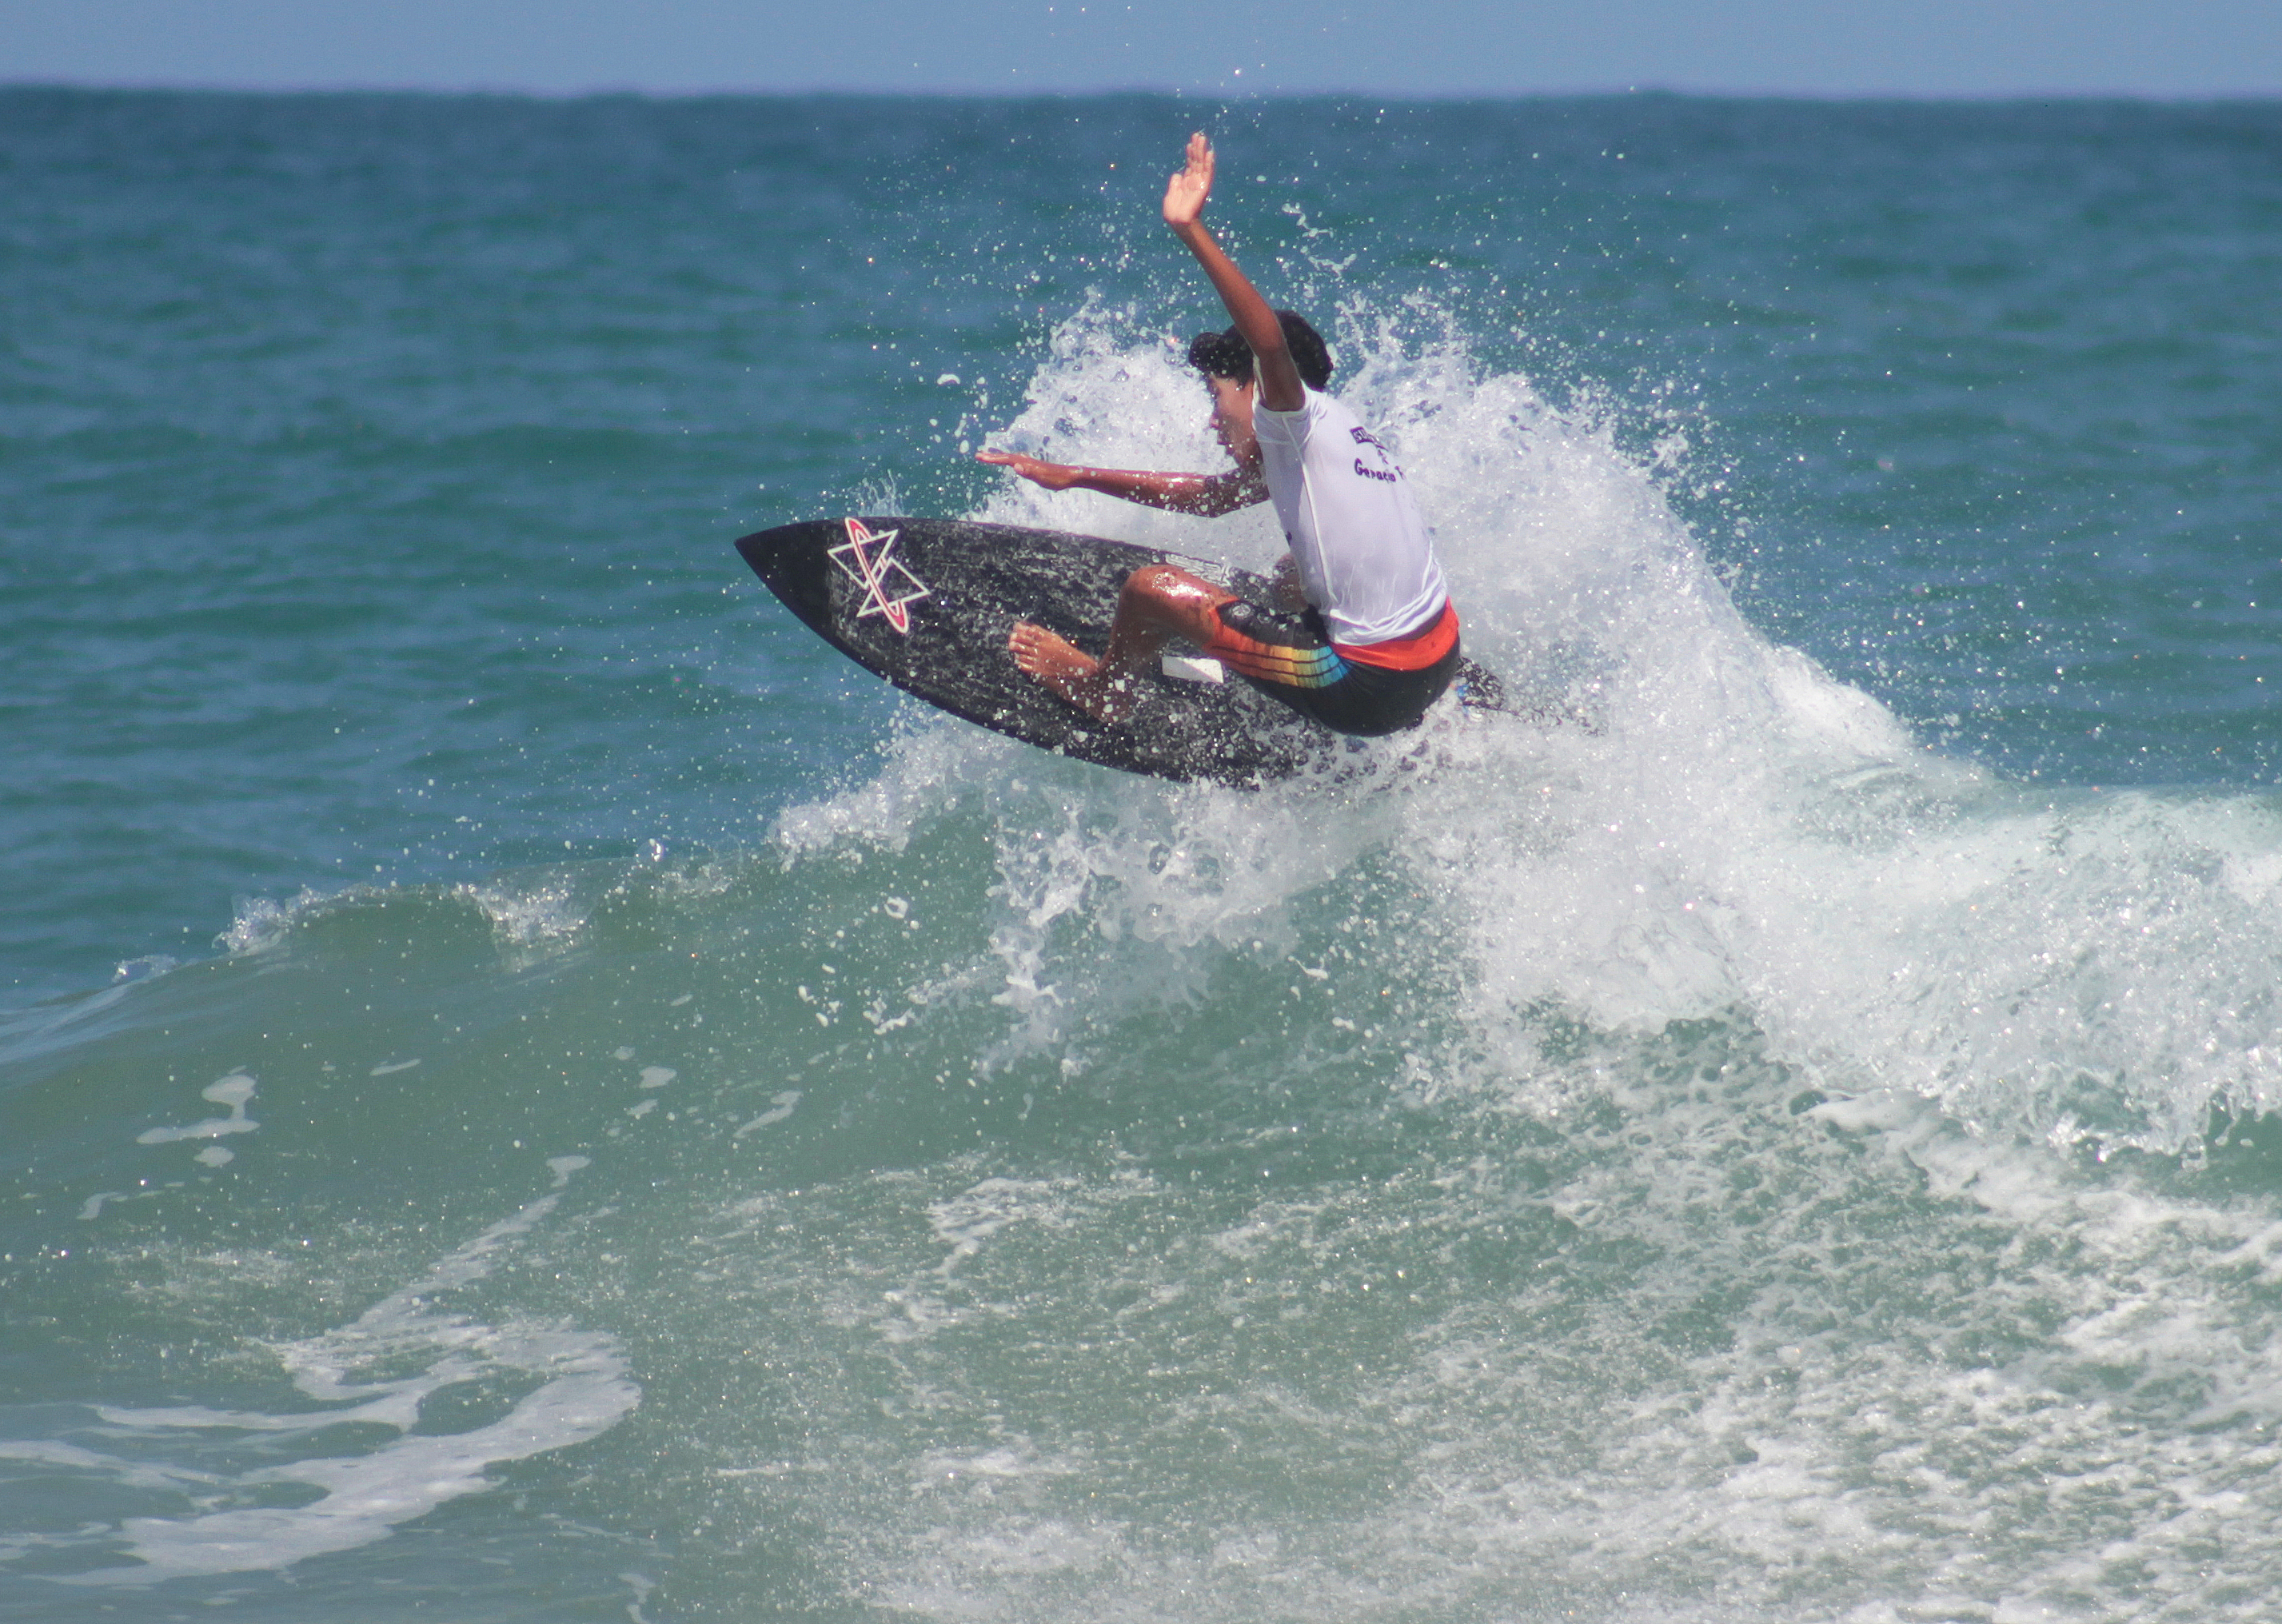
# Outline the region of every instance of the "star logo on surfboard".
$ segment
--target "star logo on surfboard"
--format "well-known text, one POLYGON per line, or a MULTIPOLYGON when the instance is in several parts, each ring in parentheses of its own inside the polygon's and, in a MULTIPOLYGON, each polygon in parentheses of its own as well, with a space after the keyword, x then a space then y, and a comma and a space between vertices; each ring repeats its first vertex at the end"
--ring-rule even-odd
POLYGON ((911 604, 931 594, 930 590, 892 552, 900 531, 892 529, 874 535, 858 517, 843 519, 848 540, 827 550, 843 572, 865 589, 865 602, 857 613, 858 618, 877 615, 884 617, 900 634, 909 635, 911 604))

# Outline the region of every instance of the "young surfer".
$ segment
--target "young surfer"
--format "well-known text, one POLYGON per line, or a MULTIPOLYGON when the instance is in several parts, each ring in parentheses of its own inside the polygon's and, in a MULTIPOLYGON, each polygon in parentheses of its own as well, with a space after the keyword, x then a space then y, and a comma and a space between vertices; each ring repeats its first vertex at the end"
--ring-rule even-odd
POLYGON ((1424 524, 1386 447, 1344 407, 1322 392, 1332 369, 1322 338, 1298 315, 1273 310, 1210 235, 1201 218, 1214 175, 1214 152, 1201 131, 1189 140, 1185 168, 1169 180, 1163 218, 1200 263, 1235 323, 1224 332, 1199 335, 1189 354, 1213 391, 1215 431, 1238 466, 1229 473, 1205 475, 1074 467, 990 449, 979 456, 1052 490, 1083 487, 1170 510, 1215 516, 1271 500, 1291 548, 1276 570, 1277 595, 1289 613, 1262 610, 1179 567, 1160 563, 1137 569, 1123 585, 1104 656, 1098 660, 1046 628, 1025 621, 1015 626, 1009 644, 1018 666, 1068 703, 1104 722, 1124 720, 1137 702, 1131 680, 1176 637, 1185 640, 1274 697, 1338 732, 1374 736, 1411 727, 1449 684, 1460 660, 1458 623, 1424 524))

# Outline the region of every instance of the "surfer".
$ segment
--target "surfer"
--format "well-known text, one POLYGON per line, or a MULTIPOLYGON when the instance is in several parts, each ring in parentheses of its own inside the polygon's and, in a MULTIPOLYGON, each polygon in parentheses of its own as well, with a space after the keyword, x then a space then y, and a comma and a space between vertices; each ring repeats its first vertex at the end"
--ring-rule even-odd
POLYGON ((1234 322, 1224 332, 1198 335, 1188 355, 1212 388, 1215 431, 1237 466, 1217 476, 1076 467, 990 449, 979 455, 1050 490, 1084 488, 1176 511, 1213 516, 1272 501, 1291 548, 1274 572, 1279 610, 1260 607, 1170 563, 1142 566, 1123 583, 1104 656, 1098 660, 1043 626, 1018 622, 1008 645, 1019 667, 1067 702, 1105 723, 1125 720, 1138 702, 1132 679, 1179 637, 1278 700, 1339 733, 1377 736, 1413 727, 1449 684, 1460 661, 1458 624, 1430 537, 1401 472, 1381 444, 1347 408, 1322 392, 1333 369, 1320 334, 1296 313, 1273 310, 1213 237, 1201 219, 1214 176, 1214 152, 1201 131, 1189 140, 1184 169, 1170 177, 1163 219, 1198 260, 1234 322))

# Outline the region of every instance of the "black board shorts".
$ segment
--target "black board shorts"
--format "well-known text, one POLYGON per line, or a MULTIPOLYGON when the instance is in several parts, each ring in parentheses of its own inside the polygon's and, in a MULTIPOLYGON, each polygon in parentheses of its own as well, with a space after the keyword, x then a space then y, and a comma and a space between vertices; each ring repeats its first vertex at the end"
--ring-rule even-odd
POLYGON ((1322 619, 1313 607, 1298 615, 1280 613, 1238 599, 1220 605, 1216 614, 1222 631, 1202 650, 1263 693, 1337 733, 1359 736, 1382 736, 1417 726, 1430 705, 1448 688, 1462 659, 1455 631, 1447 652, 1429 664, 1414 670, 1393 670, 1343 657, 1328 637, 1322 619))

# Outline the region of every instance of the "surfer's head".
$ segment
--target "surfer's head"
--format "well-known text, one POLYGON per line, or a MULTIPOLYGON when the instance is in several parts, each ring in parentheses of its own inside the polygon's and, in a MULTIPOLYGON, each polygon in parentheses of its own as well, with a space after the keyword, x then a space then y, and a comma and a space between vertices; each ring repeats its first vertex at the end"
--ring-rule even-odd
MULTIPOLYGON (((1248 381, 1255 374, 1253 350, 1233 324, 1222 332, 1199 333, 1189 346, 1189 362, 1209 377, 1248 381)), ((1277 315, 1291 356, 1303 383, 1311 389, 1323 390, 1334 370, 1324 340, 1306 319, 1292 310, 1277 310, 1277 315)))
POLYGON ((1255 380, 1248 375, 1240 379, 1210 372, 1206 377, 1214 399, 1212 429, 1222 445, 1240 465, 1256 470, 1261 461, 1254 416, 1255 380))
MULTIPOLYGON (((1213 424, 1215 435, 1240 464, 1256 468, 1260 456, 1252 412, 1257 377, 1254 351, 1234 325, 1222 331, 1199 334, 1192 340, 1189 352, 1190 363, 1204 373, 1215 401, 1213 424)), ((1305 319, 1293 311, 1276 311, 1290 354, 1303 383, 1312 389, 1321 390, 1330 378, 1333 367, 1322 338, 1305 319)))

